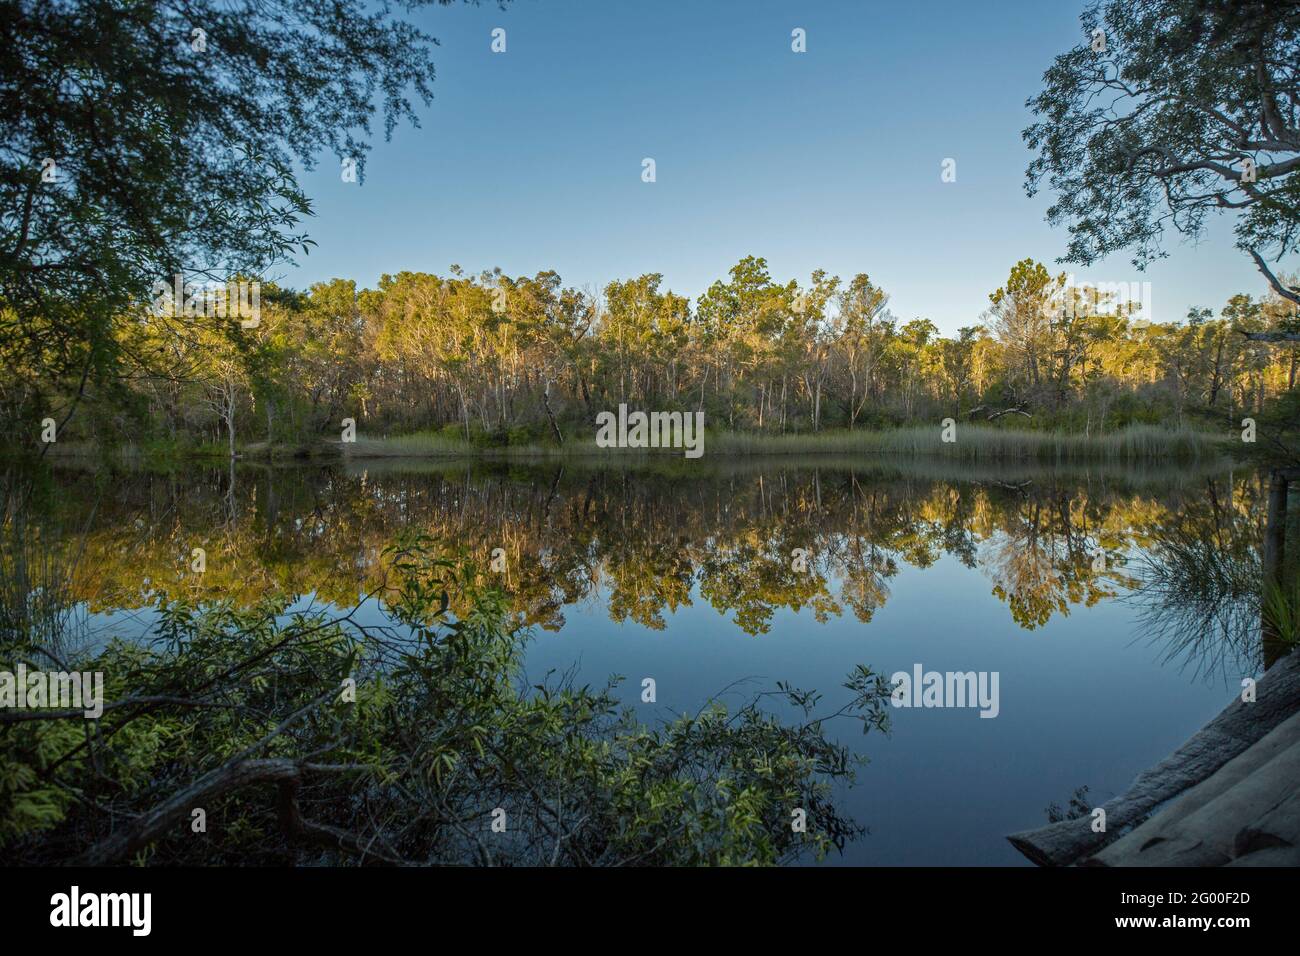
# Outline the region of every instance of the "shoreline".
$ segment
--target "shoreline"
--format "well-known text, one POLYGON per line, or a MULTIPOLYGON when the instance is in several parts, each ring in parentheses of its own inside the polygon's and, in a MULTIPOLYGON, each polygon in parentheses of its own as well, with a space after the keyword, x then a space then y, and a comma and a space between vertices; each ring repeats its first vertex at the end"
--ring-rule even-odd
MULTIPOLYGON (((294 443, 253 442, 238 447, 235 462, 378 461, 388 459, 523 462, 579 460, 614 463, 679 460, 686 464, 767 457, 846 458, 865 455, 884 460, 930 459, 956 463, 1019 464, 1101 463, 1114 464, 1198 463, 1230 460, 1234 433, 1219 435, 1200 429, 1134 425, 1102 434, 1001 428, 976 424, 959 426, 954 441, 944 441, 938 426, 915 426, 883 430, 841 430, 773 435, 739 432, 705 433, 702 458, 687 456, 683 448, 598 447, 594 436, 561 444, 486 445, 424 432, 378 437, 359 434, 352 443, 325 437, 294 443)), ((103 459, 115 465, 227 464, 233 460, 224 447, 204 446, 194 447, 125 445, 107 449, 88 442, 70 442, 49 449, 45 461, 103 459)))

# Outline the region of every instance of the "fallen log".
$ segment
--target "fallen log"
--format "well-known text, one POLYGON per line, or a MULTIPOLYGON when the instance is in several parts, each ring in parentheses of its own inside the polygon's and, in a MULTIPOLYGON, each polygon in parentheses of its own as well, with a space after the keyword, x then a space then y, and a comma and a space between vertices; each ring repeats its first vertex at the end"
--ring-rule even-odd
POLYGON ((205 805, 227 793, 258 783, 275 782, 297 777, 300 771, 296 763, 287 759, 248 759, 214 769, 128 824, 120 827, 87 850, 75 863, 84 866, 105 866, 122 861, 175 828, 183 818, 188 817, 192 808, 205 805))
POLYGON ((1169 820, 1190 815, 1247 779, 1288 749, 1300 742, 1300 711, 1273 729, 1258 742, 1227 763, 1202 783, 1192 788, 1174 801, 1159 815, 1169 820))
POLYGON ((365 841, 355 835, 331 826, 304 820, 297 804, 297 789, 304 773, 345 770, 349 767, 300 763, 286 758, 238 759, 210 771, 191 784, 125 825, 121 826, 86 851, 75 863, 84 866, 106 866, 124 861, 149 844, 174 831, 195 807, 202 806, 226 794, 257 784, 272 783, 277 784, 279 820, 286 836, 298 841, 358 854, 364 862, 399 865, 406 863, 373 840, 365 841))
POLYGON ((966 413, 968 418, 974 418, 977 414, 987 412, 986 420, 991 422, 1007 414, 1019 414, 1027 418, 1033 418, 1032 414, 1026 410, 1027 404, 1022 402, 998 411, 993 411, 983 404, 973 408, 966 413))
POLYGON ((1127 791, 1102 805, 1106 813, 1107 832, 1093 833, 1091 815, 1012 834, 1006 839, 1030 860, 1041 866, 1068 866, 1096 853, 1127 834, 1160 806, 1210 777, 1232 759, 1243 753, 1300 710, 1300 653, 1293 652, 1275 663, 1257 683, 1255 702, 1245 704, 1240 697, 1167 758, 1138 776, 1127 791))
POLYGON ((1260 850, 1300 846, 1300 799, 1295 792, 1300 776, 1300 713, 1296 714, 1196 787, 1120 839, 1084 862, 1089 866, 1222 866, 1260 850))

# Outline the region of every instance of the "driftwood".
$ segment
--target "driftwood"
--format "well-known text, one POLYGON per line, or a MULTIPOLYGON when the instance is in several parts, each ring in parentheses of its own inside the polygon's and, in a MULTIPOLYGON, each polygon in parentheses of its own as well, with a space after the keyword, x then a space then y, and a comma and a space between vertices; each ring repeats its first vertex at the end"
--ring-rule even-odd
POLYGON ((1095 854, 1127 834, 1160 806, 1210 777, 1231 760, 1247 750, 1300 710, 1300 653, 1291 653, 1277 662, 1258 682, 1256 702, 1246 704, 1239 698, 1166 759, 1139 775, 1125 793, 1103 804, 1108 829, 1103 833, 1093 833, 1091 815, 1009 835, 1008 841, 1033 862, 1045 866, 1067 866, 1095 854))
POLYGON ((1032 414, 1025 410, 1027 404, 1022 402, 1010 407, 1001 410, 995 411, 990 410, 987 406, 981 405, 971 409, 967 413, 967 418, 973 418, 978 413, 987 412, 986 421, 993 421, 1004 415, 1011 414, 1019 414, 1027 418, 1032 418, 1032 414))
POLYGON ((279 822, 286 835, 300 842, 310 843, 328 849, 342 850, 358 855, 364 863, 372 864, 405 865, 407 861, 402 860, 385 845, 377 846, 378 838, 364 840, 356 834, 328 825, 307 820, 302 817, 297 798, 298 790, 301 782, 300 777, 295 776, 280 780, 277 804, 279 822))
POLYGON ((1096 866, 1223 866, 1255 852, 1274 849, 1296 849, 1300 844, 1300 795, 1295 791, 1300 777, 1300 713, 1296 714, 1168 807, 1084 863, 1096 866))
POLYGON ((991 422, 1005 415, 1012 414, 1018 414, 1031 419, 1032 415, 1028 410, 1028 402, 1022 399, 1017 395, 1015 390, 1011 390, 1007 397, 1007 406, 999 410, 994 410, 988 406, 983 404, 970 409, 966 414, 969 419, 973 419, 977 415, 983 413, 987 421, 991 422))

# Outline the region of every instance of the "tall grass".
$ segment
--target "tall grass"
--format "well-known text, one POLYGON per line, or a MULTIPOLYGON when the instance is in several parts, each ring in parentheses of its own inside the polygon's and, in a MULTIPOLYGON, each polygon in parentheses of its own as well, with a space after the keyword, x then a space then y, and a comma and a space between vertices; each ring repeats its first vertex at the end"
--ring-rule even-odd
POLYGON ((833 453, 909 457, 933 457, 973 462, 1033 461, 1042 463, 1083 461, 1134 462, 1158 460, 1198 461, 1219 457, 1223 443, 1201 431, 1135 425, 1102 435, 1021 430, 974 424, 957 424, 953 442, 943 442, 940 427, 911 427, 881 431, 843 431, 770 437, 742 434, 723 434, 715 437, 711 450, 720 455, 833 453))
POLYGON ((61 651, 79 636, 84 623, 72 595, 73 569, 59 534, 34 520, 31 513, 32 487, 24 478, 6 474, 0 477, 0 647, 25 646, 61 651))
MULTIPOLYGON (((974 424, 957 424, 954 442, 943 442, 938 425, 878 431, 867 430, 778 435, 707 432, 704 443, 704 457, 848 455, 888 458, 933 458, 967 462, 1011 462, 1060 463, 1082 462, 1129 463, 1159 461, 1197 462, 1220 458, 1224 442, 1202 431, 1135 425, 1102 435, 1021 430, 974 424)), ((384 438, 359 437, 354 444, 338 446, 348 458, 437 457, 532 458, 575 457, 682 456, 681 449, 599 449, 592 438, 568 441, 565 445, 534 444, 483 447, 429 432, 384 438)))
MULTIPOLYGON (((954 442, 943 442, 938 424, 881 430, 844 430, 780 435, 706 431, 703 458, 740 458, 754 456, 867 456, 883 459, 933 459, 951 462, 1050 464, 1095 463, 1209 462, 1223 457, 1227 441, 1202 430, 1136 424, 1102 435, 1034 430, 958 423, 954 442)), ((339 454, 352 459, 405 458, 472 458, 492 460, 534 460, 573 458, 618 461, 642 458, 683 457, 682 449, 599 448, 592 432, 574 434, 572 427, 564 446, 541 440, 504 446, 473 443, 435 430, 391 436, 358 435, 354 444, 331 439, 288 445, 248 444, 240 447, 241 458, 313 458, 323 454, 339 454)), ((115 449, 112 459, 118 466, 148 465, 206 457, 225 459, 226 447, 196 445, 182 449, 126 445, 115 449)), ((58 449, 61 459, 98 454, 93 444, 58 449)))
MULTIPOLYGON (((583 440, 569 439, 563 446, 543 443, 528 443, 497 446, 477 444, 436 433, 420 432, 410 434, 378 438, 359 435, 353 443, 330 442, 347 458, 421 457, 478 457, 492 459, 517 458, 546 458, 582 456, 625 455, 641 451, 636 449, 599 448, 595 443, 594 437, 583 440)), ((680 455, 680 450, 647 449, 646 453, 672 453, 680 455)))
POLYGON ((1300 645, 1300 580, 1294 580, 1289 588, 1285 588, 1272 581, 1266 581, 1264 586, 1262 608, 1264 620, 1282 642, 1289 645, 1300 645))

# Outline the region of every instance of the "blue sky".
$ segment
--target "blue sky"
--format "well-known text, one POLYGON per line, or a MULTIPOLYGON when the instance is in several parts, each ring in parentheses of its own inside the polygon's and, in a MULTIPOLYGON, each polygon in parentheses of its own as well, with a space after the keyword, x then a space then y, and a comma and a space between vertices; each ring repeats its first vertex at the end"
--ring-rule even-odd
MULTIPOLYGON (((338 276, 372 287, 382 274, 411 270, 445 273, 453 262, 472 272, 497 266, 514 276, 555 268, 568 286, 598 289, 613 280, 656 271, 678 293, 696 296, 745 254, 765 256, 776 279, 806 279, 816 267, 846 278, 864 271, 891 294, 890 308, 901 320, 927 316, 946 334, 975 323, 1014 262, 1027 256, 1052 264, 1065 250, 1067 235, 1042 221, 1049 197, 1026 198, 1022 176, 1031 156, 1019 134, 1031 117, 1024 106, 1055 54, 1080 41, 1080 0, 1001 0, 994 4, 951 2, 818 2, 714 0, 517 0, 503 11, 491 4, 420 10, 414 19, 438 39, 433 103, 420 111, 423 128, 398 127, 391 142, 376 139, 364 184, 344 183, 332 158, 303 178, 318 212, 306 227, 319 246, 282 275, 294 287, 338 276), (491 30, 506 29, 507 52, 491 53, 491 30), (791 30, 807 32, 807 53, 791 52, 791 30), (941 162, 956 159, 957 182, 941 183, 941 162), (655 158, 657 182, 640 180, 644 157, 655 158)), ((1169 237, 1170 258, 1139 274, 1123 254, 1085 268, 1054 266, 1096 282, 1150 281, 1154 320, 1182 319, 1191 304, 1220 308, 1234 292, 1264 293, 1263 279, 1232 245, 1231 220, 1222 217, 1198 246, 1169 237)))

